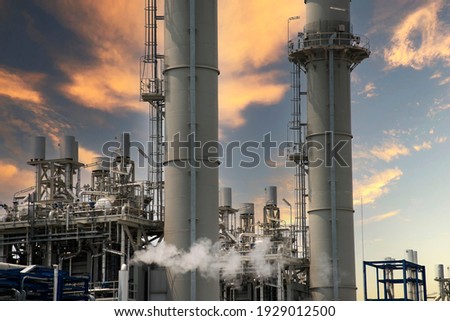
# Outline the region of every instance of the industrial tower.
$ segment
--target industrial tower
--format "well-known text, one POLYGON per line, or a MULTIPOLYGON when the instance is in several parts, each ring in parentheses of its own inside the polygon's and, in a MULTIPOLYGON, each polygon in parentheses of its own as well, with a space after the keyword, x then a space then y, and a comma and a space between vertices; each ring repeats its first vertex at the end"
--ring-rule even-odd
MULTIPOLYGON (((165 0, 165 64, 164 69, 166 114, 167 154, 165 158, 165 219, 164 236, 166 243, 175 245, 179 249, 187 250, 199 238, 209 238, 214 244, 218 239, 218 169, 217 158, 207 157, 198 146, 202 146, 207 142, 218 142, 218 42, 217 37, 218 29, 217 0, 193 0, 187 1, 165 0)), ((217 280, 208 280, 199 276, 195 271, 188 274, 173 276, 169 267, 167 273, 170 289, 169 298, 175 300, 219 300, 219 285, 217 280)))
POLYGON ((306 8, 306 23, 304 33, 299 33, 296 40, 290 42, 289 59, 306 73, 308 86, 307 93, 307 121, 306 144, 302 156, 307 156, 308 174, 308 185, 310 249, 310 289, 313 300, 356 300, 356 291, 353 219, 352 160, 352 152, 350 76, 352 70, 363 60, 369 57, 370 53, 368 43, 360 37, 353 34, 350 18, 350 0, 305 0, 306 8))

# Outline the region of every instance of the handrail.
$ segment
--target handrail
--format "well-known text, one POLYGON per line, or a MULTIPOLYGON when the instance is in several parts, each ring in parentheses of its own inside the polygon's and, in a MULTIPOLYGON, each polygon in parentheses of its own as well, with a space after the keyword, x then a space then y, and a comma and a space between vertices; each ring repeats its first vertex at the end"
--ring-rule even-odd
POLYGON ((362 35, 357 35, 350 33, 341 32, 337 33, 333 32, 318 32, 316 33, 299 33, 296 38, 288 41, 288 48, 289 54, 291 54, 301 50, 317 47, 328 47, 332 46, 341 47, 352 47, 356 49, 363 49, 369 51, 370 49, 370 43, 368 38, 362 35), (331 38, 336 33, 336 38, 331 39, 331 38))

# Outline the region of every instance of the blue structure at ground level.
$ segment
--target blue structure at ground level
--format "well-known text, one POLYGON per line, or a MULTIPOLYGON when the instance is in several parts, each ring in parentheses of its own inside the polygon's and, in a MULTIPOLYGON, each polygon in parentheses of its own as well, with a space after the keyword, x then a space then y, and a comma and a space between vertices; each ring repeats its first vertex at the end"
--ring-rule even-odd
POLYGON ((425 266, 404 260, 387 260, 385 261, 363 261, 364 287, 364 301, 427 301, 426 277, 425 266), (376 298, 370 298, 368 288, 369 268, 374 268, 376 277, 376 298))
POLYGON ((16 268, 4 270, 0 270, 0 297, 4 300, 26 300, 49 301, 54 300, 55 296, 57 301, 86 301, 91 299, 89 292, 89 282, 90 278, 87 276, 70 276, 68 272, 59 270, 57 274, 57 289, 56 293, 54 292, 55 280, 55 272, 52 268, 40 266, 32 266, 25 268, 16 268))

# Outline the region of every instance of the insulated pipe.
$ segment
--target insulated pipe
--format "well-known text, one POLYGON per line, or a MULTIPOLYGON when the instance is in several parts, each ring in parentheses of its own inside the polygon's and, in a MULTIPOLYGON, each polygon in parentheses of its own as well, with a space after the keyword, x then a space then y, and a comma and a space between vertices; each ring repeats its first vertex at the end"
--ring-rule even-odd
MULTIPOLYGON (((332 248, 333 293, 333 300, 339 300, 338 273, 338 267, 337 263, 338 259, 337 254, 337 233, 336 198, 336 169, 334 160, 335 156, 333 148, 330 152, 331 159, 330 176, 330 192, 331 214, 331 226, 332 248)), ((330 37, 329 44, 330 47, 329 52, 329 97, 330 119, 329 121, 331 140, 330 146, 335 146, 334 134, 335 130, 335 115, 334 80, 334 57, 333 42, 336 37, 336 32, 330 37)))
MULTIPOLYGON (((191 137, 190 142, 190 150, 191 160, 196 161, 196 151, 195 147, 196 137, 196 64, 196 32, 191 32, 196 29, 196 0, 190 0, 190 7, 189 11, 190 17, 190 63, 189 67, 190 77, 190 125, 189 123, 191 137)), ((190 238, 191 246, 194 244, 197 236, 196 227, 196 217, 197 205, 196 200, 197 196, 196 177, 196 167, 191 163, 190 172, 190 187, 191 191, 190 198, 190 227, 191 225, 190 238)), ((191 272, 191 280, 190 297, 191 301, 195 301, 197 296, 196 272, 195 270, 191 272)))
MULTIPOLYGON (((211 141, 218 142, 218 79, 217 0, 197 0, 193 1, 165 0, 165 66, 164 70, 165 88, 167 150, 165 156, 165 218, 164 235, 165 241, 181 250, 188 251, 192 243, 201 238, 209 238, 214 244, 218 239, 218 222, 217 218, 218 198, 218 170, 215 161, 208 159, 194 143, 201 145, 211 141)), ((174 300, 219 300, 219 282, 206 279, 190 273, 174 275, 169 266, 167 273, 168 283, 172 285, 169 291, 169 297, 174 300)))
POLYGON ((53 265, 54 275, 53 295, 53 301, 58 301, 58 288, 60 285, 58 284, 59 276, 59 269, 58 265, 53 265))

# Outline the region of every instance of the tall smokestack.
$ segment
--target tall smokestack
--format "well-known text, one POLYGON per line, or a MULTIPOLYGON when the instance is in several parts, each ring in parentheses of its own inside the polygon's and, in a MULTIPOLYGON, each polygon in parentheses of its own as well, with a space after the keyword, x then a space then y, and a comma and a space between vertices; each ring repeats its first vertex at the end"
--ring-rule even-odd
POLYGON ((311 260, 310 271, 310 280, 311 292, 314 300, 356 300, 355 262, 354 247, 352 174, 352 152, 350 75, 353 68, 370 55, 368 47, 361 42, 361 38, 353 35, 350 20, 350 0, 306 0, 306 18, 305 33, 300 35, 298 43, 292 45, 289 59, 306 70, 308 86, 307 95, 307 136, 309 167, 309 215, 311 260))
MULTIPOLYGON (((217 0, 165 0, 165 65, 164 76, 166 83, 166 118, 167 150, 165 162, 165 219, 164 236, 166 242, 175 245, 178 249, 188 250, 193 242, 200 238, 209 238, 214 244, 218 239, 218 168, 214 160, 208 160, 201 150, 195 147, 194 142, 202 144, 218 140, 218 79, 217 0)), ((182 275, 174 275, 169 267, 168 274, 171 300, 219 300, 219 280, 206 280, 195 272, 182 275)))

